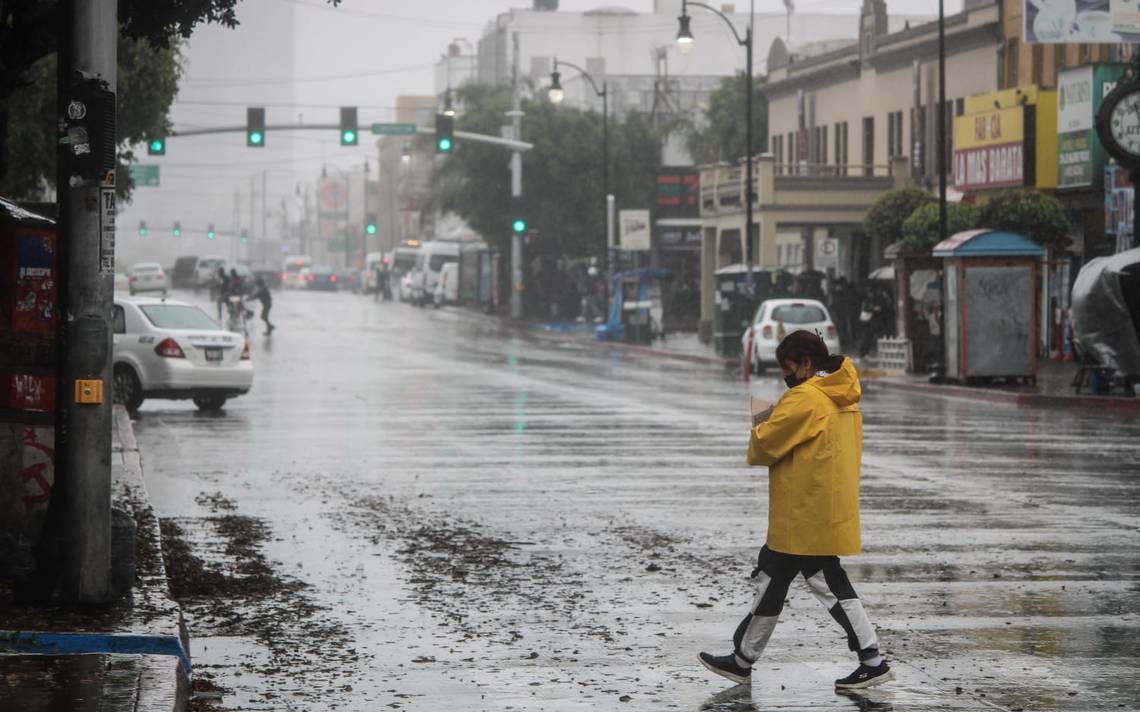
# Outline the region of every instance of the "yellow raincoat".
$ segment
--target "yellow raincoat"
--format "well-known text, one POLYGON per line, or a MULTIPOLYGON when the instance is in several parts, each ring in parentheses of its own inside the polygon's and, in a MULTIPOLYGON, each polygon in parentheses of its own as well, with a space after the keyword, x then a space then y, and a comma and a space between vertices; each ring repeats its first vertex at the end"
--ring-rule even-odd
POLYGON ((748 450, 747 464, 769 466, 769 518, 767 545, 772 551, 801 555, 853 555, 861 552, 859 505, 860 467, 862 448, 862 416, 857 404, 861 396, 861 388, 856 370, 849 359, 845 359, 841 367, 831 374, 813 377, 784 394, 769 419, 752 430, 748 450))

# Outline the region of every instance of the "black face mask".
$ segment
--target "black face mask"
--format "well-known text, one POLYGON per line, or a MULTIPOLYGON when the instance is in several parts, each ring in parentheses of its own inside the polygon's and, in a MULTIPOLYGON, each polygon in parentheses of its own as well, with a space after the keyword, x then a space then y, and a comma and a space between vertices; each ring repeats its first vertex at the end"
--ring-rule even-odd
POLYGON ((794 374, 784 376, 784 381, 788 388, 791 389, 801 384, 807 380, 807 378, 801 378, 794 374))

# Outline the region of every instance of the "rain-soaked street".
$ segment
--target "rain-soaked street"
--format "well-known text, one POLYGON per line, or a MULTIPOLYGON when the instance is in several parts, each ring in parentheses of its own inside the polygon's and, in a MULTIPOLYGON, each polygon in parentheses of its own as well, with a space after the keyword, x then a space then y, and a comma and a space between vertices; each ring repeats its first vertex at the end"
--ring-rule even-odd
MULTIPOLYGON (((844 560, 899 679, 862 696, 837 696, 831 683, 856 665, 839 628, 799 579, 751 686, 733 689, 697 664, 697 651, 729 652, 735 626, 751 599, 749 572, 766 526, 766 470, 743 465, 748 429, 747 395, 736 374, 600 348, 585 339, 505 331, 492 319, 459 310, 426 311, 347 294, 279 293, 272 340, 254 336, 255 390, 210 418, 187 404, 149 400, 135 423, 152 500, 164 520, 173 584, 188 618, 196 673, 222 688, 221 709, 690 710, 1133 710, 1140 696, 1136 639, 1140 629, 1140 439, 1129 415, 968 403, 867 389, 862 499, 864 555, 844 560)), ((771 377, 753 383, 757 394, 775 396, 784 386, 771 377)))

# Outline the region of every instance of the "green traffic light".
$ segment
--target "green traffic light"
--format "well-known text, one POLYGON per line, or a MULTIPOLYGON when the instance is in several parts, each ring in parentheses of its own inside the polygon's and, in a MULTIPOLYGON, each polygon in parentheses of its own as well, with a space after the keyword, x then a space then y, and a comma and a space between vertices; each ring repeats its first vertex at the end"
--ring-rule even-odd
POLYGON ((208 231, 207 236, 209 240, 213 240, 216 236, 216 232, 212 231, 208 231))
POLYGON ((141 237, 145 237, 147 233, 147 229, 145 228, 139 228, 139 236, 141 237))
POLYGON ((450 138, 443 137, 438 140, 438 150, 441 152, 450 152, 452 148, 452 142, 450 138))
POLYGON ((157 153, 163 151, 163 141, 155 139, 150 144, 150 149, 153 153, 157 153))
POLYGON ((255 131, 249 134, 249 140, 251 144, 256 145, 260 145, 263 140, 263 133, 255 131))
POLYGON ((357 137, 356 132, 351 130, 346 130, 342 132, 342 144, 348 145, 352 145, 356 143, 357 137))
POLYGON ((512 224, 512 228, 514 232, 520 234, 526 232, 527 226, 525 220, 520 218, 514 220, 512 224))
POLYGON ((173 234, 176 238, 181 236, 181 229, 177 227, 176 226, 173 230, 173 234))
POLYGON ((375 235, 377 232, 377 226, 374 224, 368 224, 366 227, 367 234, 371 235, 375 235))

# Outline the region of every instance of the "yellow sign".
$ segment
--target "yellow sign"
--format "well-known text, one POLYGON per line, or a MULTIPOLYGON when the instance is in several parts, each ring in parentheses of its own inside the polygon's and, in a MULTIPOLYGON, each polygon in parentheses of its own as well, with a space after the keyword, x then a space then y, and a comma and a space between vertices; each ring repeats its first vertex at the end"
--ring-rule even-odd
POLYGON ((1048 93, 1041 90, 1035 85, 1018 87, 971 96, 964 99, 964 113, 968 115, 981 113, 997 109, 1010 108, 1022 105, 1036 105, 1039 101, 1041 94, 1048 93))
POLYGON ((75 402, 78 404, 103 404, 103 381, 100 379, 80 379, 75 381, 75 402))
POLYGON ((974 148, 979 148, 1024 142, 1025 107, 1019 107, 1004 109, 993 109, 979 113, 957 117, 954 126, 954 151, 974 148))

